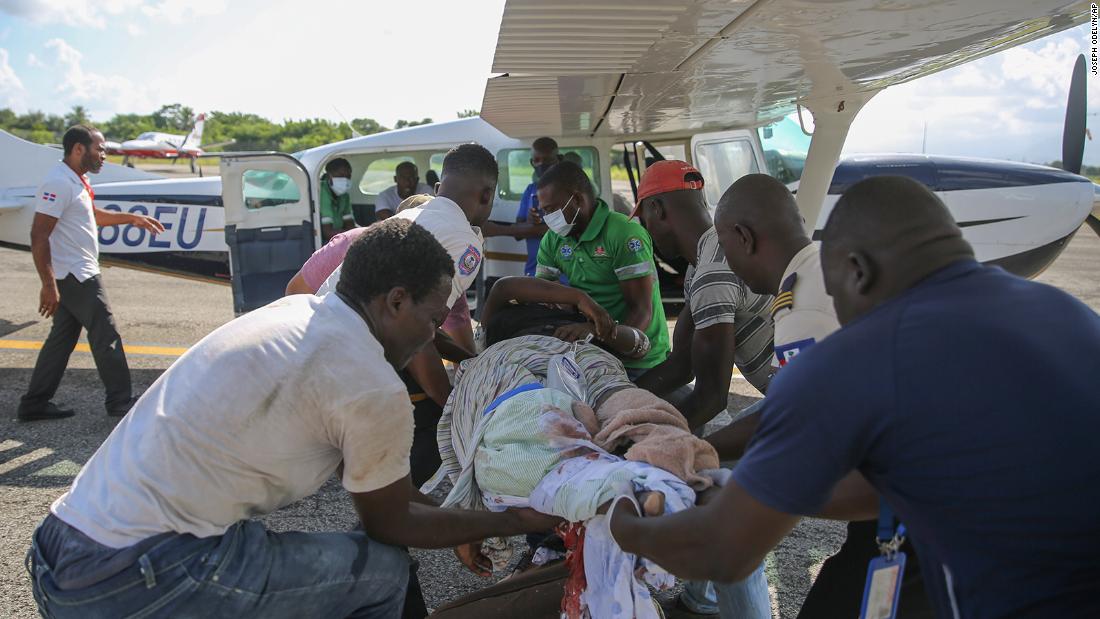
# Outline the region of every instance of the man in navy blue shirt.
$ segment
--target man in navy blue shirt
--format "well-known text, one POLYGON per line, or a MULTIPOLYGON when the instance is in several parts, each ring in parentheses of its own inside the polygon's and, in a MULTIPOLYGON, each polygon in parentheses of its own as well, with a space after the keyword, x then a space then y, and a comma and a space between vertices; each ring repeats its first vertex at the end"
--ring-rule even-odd
POLYGON ((615 507, 610 528, 624 550, 650 557, 683 578, 744 579, 805 514, 856 521, 877 516, 879 495, 903 520, 919 552, 925 585, 941 617, 1100 617, 1100 471, 1094 451, 1100 431, 1100 316, 1066 293, 976 263, 972 250, 941 201, 914 180, 879 176, 854 185, 838 202, 824 231, 822 257, 826 285, 843 328, 801 354, 771 382, 759 426, 730 483, 703 507, 662 518, 638 518, 624 501, 615 507))
MULTIPOLYGON (((542 212, 538 205, 537 192, 537 181, 545 172, 562 160, 556 141, 548 137, 540 137, 533 142, 530 162, 534 170, 534 179, 522 195, 516 217, 516 223, 528 223, 541 226, 543 234, 546 230, 546 226, 542 223, 542 212)), ((528 236, 525 240, 527 248, 527 260, 525 266, 525 275, 534 277, 537 264, 537 254, 542 234, 528 236)))

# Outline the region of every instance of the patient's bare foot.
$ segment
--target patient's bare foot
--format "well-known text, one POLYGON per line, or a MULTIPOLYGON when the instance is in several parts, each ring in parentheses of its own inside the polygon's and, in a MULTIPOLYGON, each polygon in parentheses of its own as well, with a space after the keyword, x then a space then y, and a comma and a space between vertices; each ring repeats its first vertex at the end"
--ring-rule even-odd
POLYGON ((645 516, 653 517, 661 515, 664 513, 665 498, 662 492, 643 492, 638 497, 642 505, 642 510, 645 516))

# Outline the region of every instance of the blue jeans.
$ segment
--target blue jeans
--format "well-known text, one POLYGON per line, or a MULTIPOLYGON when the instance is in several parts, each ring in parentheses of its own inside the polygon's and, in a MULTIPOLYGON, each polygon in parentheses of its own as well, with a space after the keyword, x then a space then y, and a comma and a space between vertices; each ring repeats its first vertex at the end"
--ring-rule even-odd
POLYGON ((136 563, 94 585, 74 590, 58 590, 36 535, 27 558, 35 600, 43 617, 61 619, 170 617, 174 618, 251 617, 368 617, 389 618, 401 616, 409 573, 409 557, 404 550, 369 540, 363 532, 333 533, 271 533, 256 521, 241 521, 220 536, 201 538, 183 534, 169 537, 140 556, 136 563))
POLYGON ((687 581, 680 599, 688 609, 698 614, 719 614, 722 619, 772 619, 771 602, 763 562, 747 579, 738 582, 725 584, 703 581, 687 581))

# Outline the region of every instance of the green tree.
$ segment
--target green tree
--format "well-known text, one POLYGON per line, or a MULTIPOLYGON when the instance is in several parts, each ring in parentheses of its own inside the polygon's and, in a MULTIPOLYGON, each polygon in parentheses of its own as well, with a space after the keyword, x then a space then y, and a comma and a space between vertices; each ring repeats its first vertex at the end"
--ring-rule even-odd
POLYGON ((133 139, 142 133, 150 131, 157 131, 158 127, 153 115, 131 114, 117 114, 109 120, 99 124, 99 128, 107 138, 119 142, 133 139))
POLYGON ((457 118, 461 119, 475 117, 479 116, 480 111, 475 109, 467 109, 456 112, 457 118))
POLYGON ((356 131, 363 135, 369 135, 389 131, 389 128, 382 125, 375 120, 370 118, 357 118, 350 121, 350 123, 356 131))
POLYGON ((188 131, 193 127, 195 115, 193 109, 178 103, 165 105, 153 114, 154 119, 158 128, 168 131, 188 131))
POLYGON ((88 116, 87 111, 84 106, 78 105, 74 105, 69 113, 64 118, 64 124, 68 127, 80 124, 87 124, 91 121, 88 116))
POLYGON ((430 118, 424 118, 423 120, 417 121, 398 120, 395 125, 394 129, 399 129, 424 125, 430 124, 434 121, 430 118))

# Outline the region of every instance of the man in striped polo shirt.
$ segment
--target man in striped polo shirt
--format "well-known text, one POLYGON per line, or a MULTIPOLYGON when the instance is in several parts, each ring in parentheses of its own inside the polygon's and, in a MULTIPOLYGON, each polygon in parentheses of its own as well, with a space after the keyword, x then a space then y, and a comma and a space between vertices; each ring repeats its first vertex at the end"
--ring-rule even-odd
POLYGON ((760 392, 765 392, 773 371, 771 366, 773 327, 770 315, 772 296, 753 293, 740 277, 727 266, 703 192, 703 178, 697 169, 682 161, 668 160, 655 163, 647 169, 638 191, 638 205, 633 214, 641 218, 659 252, 667 258, 681 257, 689 263, 684 285, 685 305, 676 322, 670 357, 637 380, 639 386, 665 397, 695 377, 695 386, 691 393, 672 401, 694 427, 700 427, 726 408, 733 365, 760 392))
MULTIPOLYGON (((689 263, 684 282, 685 305, 676 322, 672 351, 669 358, 636 381, 637 385, 668 399, 684 414, 692 428, 699 428, 726 408, 733 367, 737 366, 743 376, 763 394, 772 376, 773 324, 770 314, 773 296, 752 292, 741 278, 728 268, 703 191, 703 178, 697 169, 682 161, 666 160, 649 165, 641 181, 635 215, 641 218, 662 257, 684 259, 689 263), (695 376, 695 388, 673 392, 689 382, 695 376)), ((766 576, 762 565, 744 581, 725 586, 722 595, 723 610, 745 619, 763 619, 772 616, 766 576)), ((712 582, 687 582, 679 603, 695 614, 717 614, 720 610, 712 582)))

